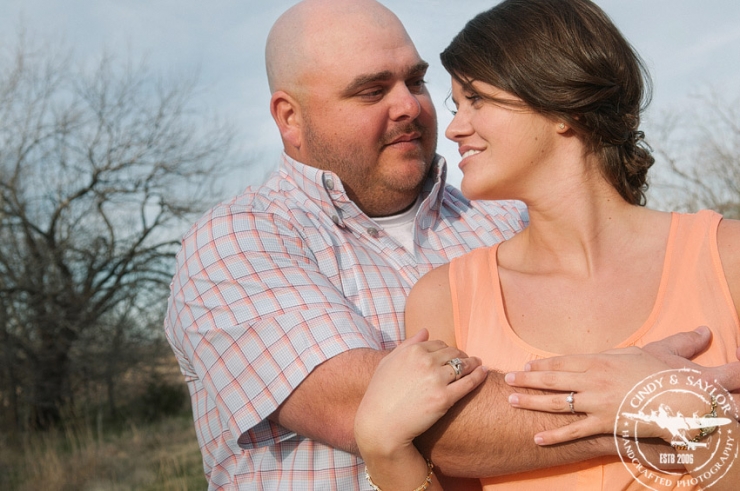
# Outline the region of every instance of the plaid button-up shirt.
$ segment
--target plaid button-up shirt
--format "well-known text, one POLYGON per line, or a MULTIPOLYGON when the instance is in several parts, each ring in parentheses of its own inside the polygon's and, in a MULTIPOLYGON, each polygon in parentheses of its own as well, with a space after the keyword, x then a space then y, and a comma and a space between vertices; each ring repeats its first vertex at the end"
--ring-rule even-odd
POLYGON ((445 163, 439 157, 426 184, 414 228, 414 252, 407 251, 348 198, 337 175, 307 166, 283 156, 282 164, 264 185, 248 190, 227 203, 214 207, 185 234, 172 283, 165 330, 190 390, 198 440, 201 448, 210 489, 349 490, 370 489, 363 477, 361 458, 301 436, 267 419, 316 366, 338 354, 355 348, 390 349, 404 339, 404 301, 414 283, 425 273, 474 248, 492 245, 513 235, 523 227, 526 213, 519 202, 469 202, 456 189, 445 185, 445 163))

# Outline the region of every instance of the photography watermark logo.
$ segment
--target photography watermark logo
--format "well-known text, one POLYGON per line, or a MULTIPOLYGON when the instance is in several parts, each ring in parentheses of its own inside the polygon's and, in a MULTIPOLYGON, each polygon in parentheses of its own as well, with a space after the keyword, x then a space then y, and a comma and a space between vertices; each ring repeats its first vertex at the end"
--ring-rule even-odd
POLYGON ((615 443, 621 460, 633 477, 647 488, 656 491, 695 487, 708 488, 725 476, 737 459, 740 446, 736 429, 739 415, 737 406, 728 391, 718 384, 703 380, 699 371, 691 369, 679 369, 660 372, 641 380, 624 398, 618 412, 614 428, 615 443), (673 451, 666 445, 665 450, 656 449, 654 437, 669 438, 677 451, 673 451))

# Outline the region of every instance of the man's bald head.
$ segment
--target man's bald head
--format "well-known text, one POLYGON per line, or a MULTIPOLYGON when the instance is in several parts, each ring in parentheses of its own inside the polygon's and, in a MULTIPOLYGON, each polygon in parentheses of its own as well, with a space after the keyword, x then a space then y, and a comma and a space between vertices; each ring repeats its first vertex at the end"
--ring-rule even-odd
POLYGON ((349 35, 356 35, 368 29, 395 30, 408 38, 401 21, 386 7, 374 0, 305 0, 288 9, 274 24, 268 36, 266 48, 266 64, 268 80, 271 93, 281 90, 297 95, 307 70, 320 70, 323 61, 332 58, 334 50, 341 49, 349 35))
POLYGON ((306 165, 334 172, 350 199, 370 216, 390 215, 410 206, 417 198, 433 161, 436 142, 436 114, 424 81, 428 64, 422 60, 399 19, 376 0, 304 0, 279 17, 269 34, 266 51, 267 69, 271 92, 270 109, 281 135, 286 155, 306 165))

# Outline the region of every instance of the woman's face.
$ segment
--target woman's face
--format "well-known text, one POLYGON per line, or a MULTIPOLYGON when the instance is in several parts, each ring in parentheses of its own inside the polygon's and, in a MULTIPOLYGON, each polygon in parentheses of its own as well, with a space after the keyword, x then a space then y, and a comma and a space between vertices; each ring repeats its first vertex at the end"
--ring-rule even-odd
POLYGON ((547 164, 552 161, 558 133, 558 123, 546 118, 530 109, 516 96, 485 83, 476 81, 467 89, 453 78, 452 83, 452 98, 457 110, 453 119, 446 131, 446 136, 458 144, 462 159, 459 166, 464 175, 461 186, 464 195, 470 199, 521 199, 527 202, 526 197, 542 185, 547 185, 547 164))

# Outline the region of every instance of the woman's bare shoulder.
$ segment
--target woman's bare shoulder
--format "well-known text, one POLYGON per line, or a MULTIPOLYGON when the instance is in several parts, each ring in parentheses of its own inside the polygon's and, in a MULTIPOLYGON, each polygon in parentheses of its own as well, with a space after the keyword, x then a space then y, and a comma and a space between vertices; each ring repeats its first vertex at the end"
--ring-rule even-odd
POLYGON ((407 337, 412 336, 422 328, 426 328, 430 334, 430 339, 441 339, 451 346, 455 346, 452 304, 449 281, 449 265, 445 264, 431 271, 422 277, 412 289, 407 300, 406 309, 406 325, 407 337))
POLYGON ((740 267, 740 220, 728 219, 723 219, 719 225, 717 237, 719 251, 723 262, 723 266, 740 267), (724 263, 727 259, 727 264, 724 263))
POLYGON ((719 224, 717 236, 718 248, 724 272, 737 310, 740 312, 740 220, 724 219, 719 224))

